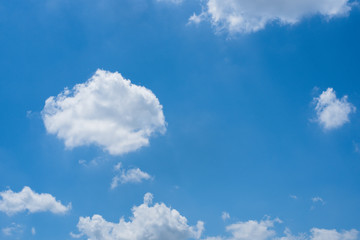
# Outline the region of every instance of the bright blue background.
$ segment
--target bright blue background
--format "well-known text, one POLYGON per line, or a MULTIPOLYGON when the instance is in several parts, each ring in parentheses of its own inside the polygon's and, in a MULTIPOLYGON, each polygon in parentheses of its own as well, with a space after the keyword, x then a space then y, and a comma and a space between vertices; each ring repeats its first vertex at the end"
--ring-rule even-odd
POLYGON ((131 216, 131 206, 141 204, 144 193, 152 192, 156 202, 163 202, 175 208, 193 224, 198 220, 205 220, 206 236, 223 234, 225 226, 236 221, 259 220, 266 215, 280 218, 285 223, 278 225, 281 232, 287 225, 293 232, 307 232, 311 227, 345 229, 360 228, 359 214, 360 210, 360 154, 355 152, 354 143, 360 142, 360 113, 352 114, 350 123, 337 130, 324 132, 319 125, 311 121, 315 117, 311 100, 329 87, 333 87, 339 96, 348 95, 351 102, 360 109, 360 30, 360 12, 357 7, 346 17, 326 21, 320 17, 313 17, 293 26, 270 26, 257 33, 229 38, 227 34, 216 35, 208 22, 197 26, 187 24, 188 17, 202 10, 198 1, 186 1, 180 6, 159 3, 149 0, 70 1, 0 0, 0 148, 0 190, 20 191, 24 185, 39 193, 50 193, 65 204, 72 202, 73 209, 66 216, 58 216, 47 213, 8 215, 0 212, 0 229, 14 222, 27 226, 20 239, 70 239, 69 231, 75 232, 79 216, 90 216, 100 213, 106 220, 117 222, 121 216, 131 216), (168 128, 166 135, 153 138, 149 147, 120 157, 111 157, 99 149, 84 147, 66 151, 61 141, 46 133, 40 114, 46 99, 61 92, 66 86, 71 87, 88 79, 98 68, 119 72, 136 84, 144 85, 155 93, 163 106, 168 128), (110 191, 110 182, 114 175, 113 166, 120 161, 127 167, 138 167, 154 176, 155 180, 139 184, 122 185, 110 191), (97 167, 84 167, 77 162, 81 160, 101 159, 97 167), (312 204, 311 197, 321 196, 326 204, 312 204), (224 223, 221 219, 222 210, 229 212, 232 218, 224 223), (37 235, 30 236, 30 227, 36 227, 37 235), (298 200, 290 199, 290 194, 298 196, 298 200))

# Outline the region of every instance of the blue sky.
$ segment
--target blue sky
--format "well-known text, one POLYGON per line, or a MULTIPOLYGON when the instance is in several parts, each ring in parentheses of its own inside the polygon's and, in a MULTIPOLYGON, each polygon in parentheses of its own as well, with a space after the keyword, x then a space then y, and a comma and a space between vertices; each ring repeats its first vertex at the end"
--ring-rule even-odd
POLYGON ((188 239, 245 240, 360 240, 360 189, 360 114, 360 60, 360 13, 358 2, 345 0, 291 1, 207 0, 203 1, 109 0, 49 0, 33 1, 0 1, 0 104, 2 111, 0 122, 0 239, 47 239, 58 240, 77 239, 106 240, 131 239, 184 240, 188 239), (65 88, 69 88, 70 94, 62 94, 65 88), (126 224, 118 222, 123 216, 126 224))

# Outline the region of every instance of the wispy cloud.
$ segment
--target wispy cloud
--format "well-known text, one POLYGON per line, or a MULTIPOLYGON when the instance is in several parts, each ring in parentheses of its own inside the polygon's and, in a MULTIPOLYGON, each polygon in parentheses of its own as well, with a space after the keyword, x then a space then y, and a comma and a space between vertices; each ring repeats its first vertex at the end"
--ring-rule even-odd
POLYGON ((3 234, 4 235, 9 237, 17 234, 21 234, 23 232, 23 228, 20 224, 12 223, 10 226, 6 227, 5 227, 1 229, 3 234))
POLYGON ((316 196, 318 197, 313 197, 312 200, 313 203, 320 203, 325 204, 324 200, 320 197, 316 196))
POLYGON ((121 163, 117 163, 119 164, 115 165, 114 169, 117 174, 117 175, 113 177, 111 185, 111 189, 113 189, 117 187, 119 183, 123 184, 128 183, 140 183, 145 180, 149 180, 153 178, 148 173, 144 172, 138 168, 127 169, 127 170, 123 168, 121 163))
POLYGON ((295 200, 297 200, 299 198, 295 195, 291 195, 293 194, 289 195, 289 197, 295 200))
POLYGON ((230 214, 227 212, 222 212, 221 219, 222 217, 223 221, 227 221, 225 220, 230 219, 230 214))

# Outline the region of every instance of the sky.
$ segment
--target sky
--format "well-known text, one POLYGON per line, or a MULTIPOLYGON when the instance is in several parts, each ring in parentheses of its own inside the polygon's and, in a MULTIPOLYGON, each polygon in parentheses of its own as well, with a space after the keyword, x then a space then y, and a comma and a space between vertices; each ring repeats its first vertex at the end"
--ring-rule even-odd
POLYGON ((190 239, 213 240, 360 240, 360 234, 360 81, 360 2, 344 0, 122 0, 0 0, 0 152, 0 239, 49 240, 186 240, 190 239))

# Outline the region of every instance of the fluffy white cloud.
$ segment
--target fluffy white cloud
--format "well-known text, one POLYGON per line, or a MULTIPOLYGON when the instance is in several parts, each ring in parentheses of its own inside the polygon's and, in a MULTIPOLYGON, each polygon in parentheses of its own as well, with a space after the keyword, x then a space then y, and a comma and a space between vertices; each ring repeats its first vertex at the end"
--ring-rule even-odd
POLYGON ((265 28, 269 24, 275 22, 283 25, 288 24, 293 24, 297 23, 302 19, 307 16, 318 14, 322 15, 328 18, 345 15, 351 10, 351 3, 347 0, 290 0, 266 0, 207 0, 203 12, 198 15, 194 15, 188 20, 198 23, 202 20, 208 20, 216 27, 218 31, 225 30, 231 33, 246 33, 255 32, 265 28))
POLYGON ((94 144, 100 146, 111 154, 115 155, 119 155, 136 150, 149 144, 149 138, 156 132, 164 133, 166 130, 166 124, 162 108, 156 96, 148 89, 144 87, 135 85, 128 80, 123 78, 121 74, 101 70, 97 70, 95 74, 86 82, 81 84, 77 84, 72 90, 66 89, 56 97, 51 97, 46 100, 42 114, 44 123, 48 132, 65 141, 66 147, 71 148, 79 146, 94 144))
POLYGON ((272 229, 274 225, 275 222, 280 222, 279 218, 274 220, 267 219, 259 222, 257 221, 252 220, 245 222, 240 222, 230 225, 226 227, 226 230, 232 234, 232 237, 229 239, 244 240, 264 240, 275 235, 276 234, 274 230, 272 229))
POLYGON ((90 240, 175 240, 198 239, 200 238, 203 230, 203 224, 200 220, 196 226, 189 226, 185 217, 181 216, 177 210, 168 207, 162 203, 151 206, 152 194, 146 194, 144 198, 144 203, 138 206, 132 208, 133 216, 130 221, 126 221, 122 217, 118 223, 107 222, 99 215, 95 215, 92 217, 80 217, 80 219, 77 226, 81 234, 85 235, 90 240))
POLYGON ((314 99, 316 104, 315 109, 317 116, 317 121, 326 129, 332 129, 340 127, 349 121, 349 114, 356 111, 356 108, 352 104, 348 102, 348 98, 349 97, 345 96, 340 99, 337 98, 335 92, 332 88, 328 88, 327 90, 322 92, 322 93, 319 97, 314 99))
POLYGON ((148 180, 152 178, 148 173, 144 172, 138 168, 134 168, 132 169, 126 170, 121 167, 121 163, 120 163, 115 166, 115 171, 119 172, 118 173, 113 179, 111 185, 111 189, 113 189, 117 187, 119 183, 119 182, 123 184, 128 183, 140 183, 144 180, 148 180))
POLYGON ((27 211, 31 213, 49 211, 55 214, 63 214, 71 209, 71 203, 67 206, 62 205, 61 202, 56 200, 52 195, 45 193, 39 194, 33 191, 28 187, 24 187, 20 192, 16 193, 11 190, 7 190, 0 193, 1 200, 0 201, 0 211, 5 213, 9 215, 12 215, 20 212, 27 211))

